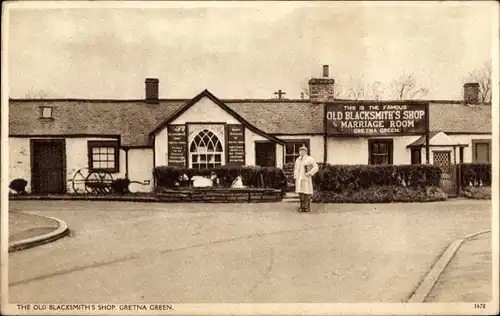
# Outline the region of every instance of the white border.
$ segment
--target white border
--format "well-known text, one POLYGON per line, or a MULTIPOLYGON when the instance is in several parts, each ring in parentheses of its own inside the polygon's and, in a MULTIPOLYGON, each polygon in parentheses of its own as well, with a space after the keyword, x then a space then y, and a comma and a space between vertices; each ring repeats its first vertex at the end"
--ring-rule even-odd
MULTIPOLYGON (((485 302, 487 309, 476 309, 473 303, 430 303, 414 304, 410 303, 396 304, 368 303, 346 304, 342 303, 334 304, 172 304, 174 311, 167 311, 163 314, 202 315, 219 314, 223 315, 272 314, 281 315, 304 314, 327 315, 333 314, 372 315, 448 314, 463 315, 490 314, 498 313, 499 283, 499 213, 500 184, 499 173, 499 129, 500 125, 499 114, 499 55, 498 42, 499 36, 498 5, 494 2, 431 2, 432 5, 463 6, 491 6, 493 18, 492 35, 493 40, 492 51, 492 79, 493 84, 492 99, 492 115, 493 163, 492 234, 493 288, 492 295, 494 302, 485 302)), ((9 163, 8 145, 8 62, 8 40, 9 10, 20 8, 120 8, 211 7, 258 7, 265 4, 261 2, 173 2, 139 2, 127 1, 123 2, 109 1, 86 2, 80 1, 63 2, 58 1, 2 2, 2 65, 1 124, 1 141, 3 145, 1 152, 1 261, 1 299, 2 313, 22 315, 42 314, 38 312, 19 311, 15 304, 8 304, 8 276, 7 272, 8 244, 8 169, 9 163)), ((348 3, 365 6, 428 6, 429 2, 361 2, 348 3)), ((109 315, 122 314, 159 314, 153 311, 142 312, 138 311, 117 311, 109 315)), ((102 315, 102 311, 92 312, 72 312, 73 315, 102 315)), ((43 314, 60 315, 68 315, 68 311, 58 311, 48 310, 43 314)), ((294 2, 306 6, 317 6, 318 2, 294 2)), ((330 2, 335 6, 340 2, 330 2)), ((118 310, 119 304, 114 304, 118 310)))
POLYGON ((0 166, 1 170, 0 177, 1 182, 0 185, 0 223, 1 227, 0 244, 0 268, 1 272, 0 285, 0 305, 3 313, 3 307, 8 301, 8 223, 9 219, 8 214, 8 196, 9 192, 8 185, 9 162, 8 139, 8 98, 9 94, 8 77, 8 44, 9 34, 8 30, 9 20, 9 10, 3 2, 2 7, 1 49, 1 105, 0 109, 1 113, 1 134, 0 138, 1 150, 1 161, 0 166))
POLYGON ((499 71, 500 63, 500 54, 499 50, 500 36, 499 6, 493 7, 492 13, 493 17, 492 22, 492 50, 491 52, 492 64, 492 146, 492 219, 491 225, 492 237, 492 288, 492 299, 496 301, 496 307, 495 314, 499 314, 499 306, 500 290, 499 286, 500 282, 499 278, 500 240, 499 228, 500 220, 499 216, 500 192, 500 171, 499 169, 500 155, 500 80, 499 71))

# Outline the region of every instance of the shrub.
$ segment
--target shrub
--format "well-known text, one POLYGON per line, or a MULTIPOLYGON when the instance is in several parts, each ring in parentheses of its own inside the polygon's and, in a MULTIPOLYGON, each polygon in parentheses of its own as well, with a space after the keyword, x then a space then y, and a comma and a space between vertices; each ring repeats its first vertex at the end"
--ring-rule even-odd
POLYGON ((441 174, 440 167, 429 165, 332 165, 320 163, 319 170, 313 177, 314 186, 316 190, 325 191, 342 192, 346 190, 353 190, 366 189, 375 186, 383 187, 386 186, 397 186, 419 188, 417 187, 439 186, 441 174))
POLYGON ((25 179, 17 178, 19 179, 15 179, 10 183, 9 188, 15 191, 19 194, 23 194, 27 192, 25 190, 28 183, 25 179))
POLYGON ((113 192, 117 193, 122 194, 130 193, 129 189, 130 181, 129 179, 121 178, 119 179, 113 180, 111 184, 111 189, 112 187, 113 192))
POLYGON ((426 188, 422 187, 385 186, 372 186, 372 187, 361 189, 347 189, 339 192, 331 191, 315 191, 312 198, 313 201, 319 203, 380 203, 403 202, 422 202, 441 201, 446 200, 447 196, 442 190, 437 187, 430 187, 426 188))
POLYGON ((491 199, 492 197, 491 187, 489 186, 476 187, 472 186, 467 186, 461 190, 461 195, 471 199, 491 199))
POLYGON ((245 166, 229 165, 224 165, 213 168, 205 169, 199 169, 183 168, 168 166, 164 166, 156 167, 153 171, 153 175, 156 181, 158 187, 175 188, 180 182, 180 178, 185 174, 189 180, 194 176, 203 176, 208 177, 212 174, 216 175, 221 187, 230 187, 237 177, 241 175, 243 184, 248 187, 261 187, 279 189, 286 189, 286 177, 281 169, 272 167, 245 166))
POLYGON ((460 171, 460 182, 462 187, 475 186, 491 186, 492 176, 492 171, 490 163, 478 164, 480 163, 465 163, 459 165, 460 171))

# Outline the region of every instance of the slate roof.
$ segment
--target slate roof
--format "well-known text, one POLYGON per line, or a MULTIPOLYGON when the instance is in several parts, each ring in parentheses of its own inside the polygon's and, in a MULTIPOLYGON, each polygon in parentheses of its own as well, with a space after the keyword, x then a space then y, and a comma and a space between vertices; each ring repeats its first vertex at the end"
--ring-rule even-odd
POLYGON ((492 115, 491 110, 491 105, 477 105, 473 106, 464 104, 460 102, 435 103, 431 102, 429 105, 430 131, 442 131, 446 133, 492 133, 492 123, 491 119, 492 115))
POLYGON ((258 128, 270 134, 274 134, 278 135, 285 134, 319 134, 323 133, 323 105, 313 104, 307 102, 295 101, 273 102, 266 101, 256 102, 238 102, 224 101, 228 106, 258 128))
MULTIPOLYGON (((122 146, 144 146, 151 145, 148 135, 160 124, 190 100, 178 99, 162 100, 157 104, 147 103, 143 100, 9 100, 9 135, 17 136, 40 135, 121 135, 122 146), (42 105, 54 106, 53 120, 40 119, 40 109, 42 105)), ((302 100, 220 100, 256 127, 269 134, 281 135, 306 134, 323 134, 323 106, 302 100)), ((443 131, 447 133, 491 133, 491 106, 466 106, 458 102, 430 103, 430 125, 431 131, 443 131)))
POLYGON ((125 146, 142 146, 149 145, 148 134, 158 124, 181 106, 185 101, 167 101, 156 104, 150 104, 143 101, 118 102, 72 101, 33 101, 10 101, 9 114, 9 135, 77 135, 81 134, 104 135, 121 135, 121 143, 125 146), (53 115, 53 120, 40 119, 40 105, 54 106, 53 115))

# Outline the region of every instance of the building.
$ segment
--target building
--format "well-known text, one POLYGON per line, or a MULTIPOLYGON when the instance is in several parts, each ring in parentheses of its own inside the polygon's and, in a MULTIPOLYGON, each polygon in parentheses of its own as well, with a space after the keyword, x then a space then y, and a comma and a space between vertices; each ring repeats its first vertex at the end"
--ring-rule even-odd
POLYGON ((27 192, 56 193, 73 192, 80 172, 86 175, 94 170, 107 170, 115 179, 126 177, 133 181, 130 187, 132 191, 149 191, 153 188, 152 169, 156 166, 172 165, 203 168, 227 164, 274 166, 280 167, 296 159, 299 147, 304 143, 310 149, 310 153, 317 161, 335 164, 415 164, 428 162, 445 166, 460 162, 491 162, 491 106, 478 104, 478 84, 464 85, 464 101, 361 101, 333 100, 334 80, 328 77, 328 67, 324 66, 323 78, 310 79, 310 100, 291 100, 285 99, 257 100, 245 99, 221 100, 206 90, 189 100, 179 99, 159 99, 159 80, 150 78, 145 80, 145 100, 88 100, 68 99, 32 100, 10 99, 9 104, 9 179, 22 178, 28 181, 27 192), (430 150, 427 156, 425 144, 428 125, 430 150))

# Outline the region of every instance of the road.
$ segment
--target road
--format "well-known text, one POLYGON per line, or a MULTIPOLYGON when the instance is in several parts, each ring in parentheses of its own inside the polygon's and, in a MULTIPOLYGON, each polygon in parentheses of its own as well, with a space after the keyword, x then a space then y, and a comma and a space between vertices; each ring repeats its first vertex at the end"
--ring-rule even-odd
POLYGON ((149 303, 156 302, 179 303, 239 303, 403 302, 429 270, 437 258, 451 242, 470 233, 491 228, 491 201, 454 200, 448 202, 413 204, 357 205, 314 205, 315 213, 297 213, 293 203, 258 204, 163 204, 120 202, 46 201, 12 201, 9 208, 57 217, 67 222, 72 231, 70 236, 55 242, 9 255, 9 302, 66 303, 149 303))

